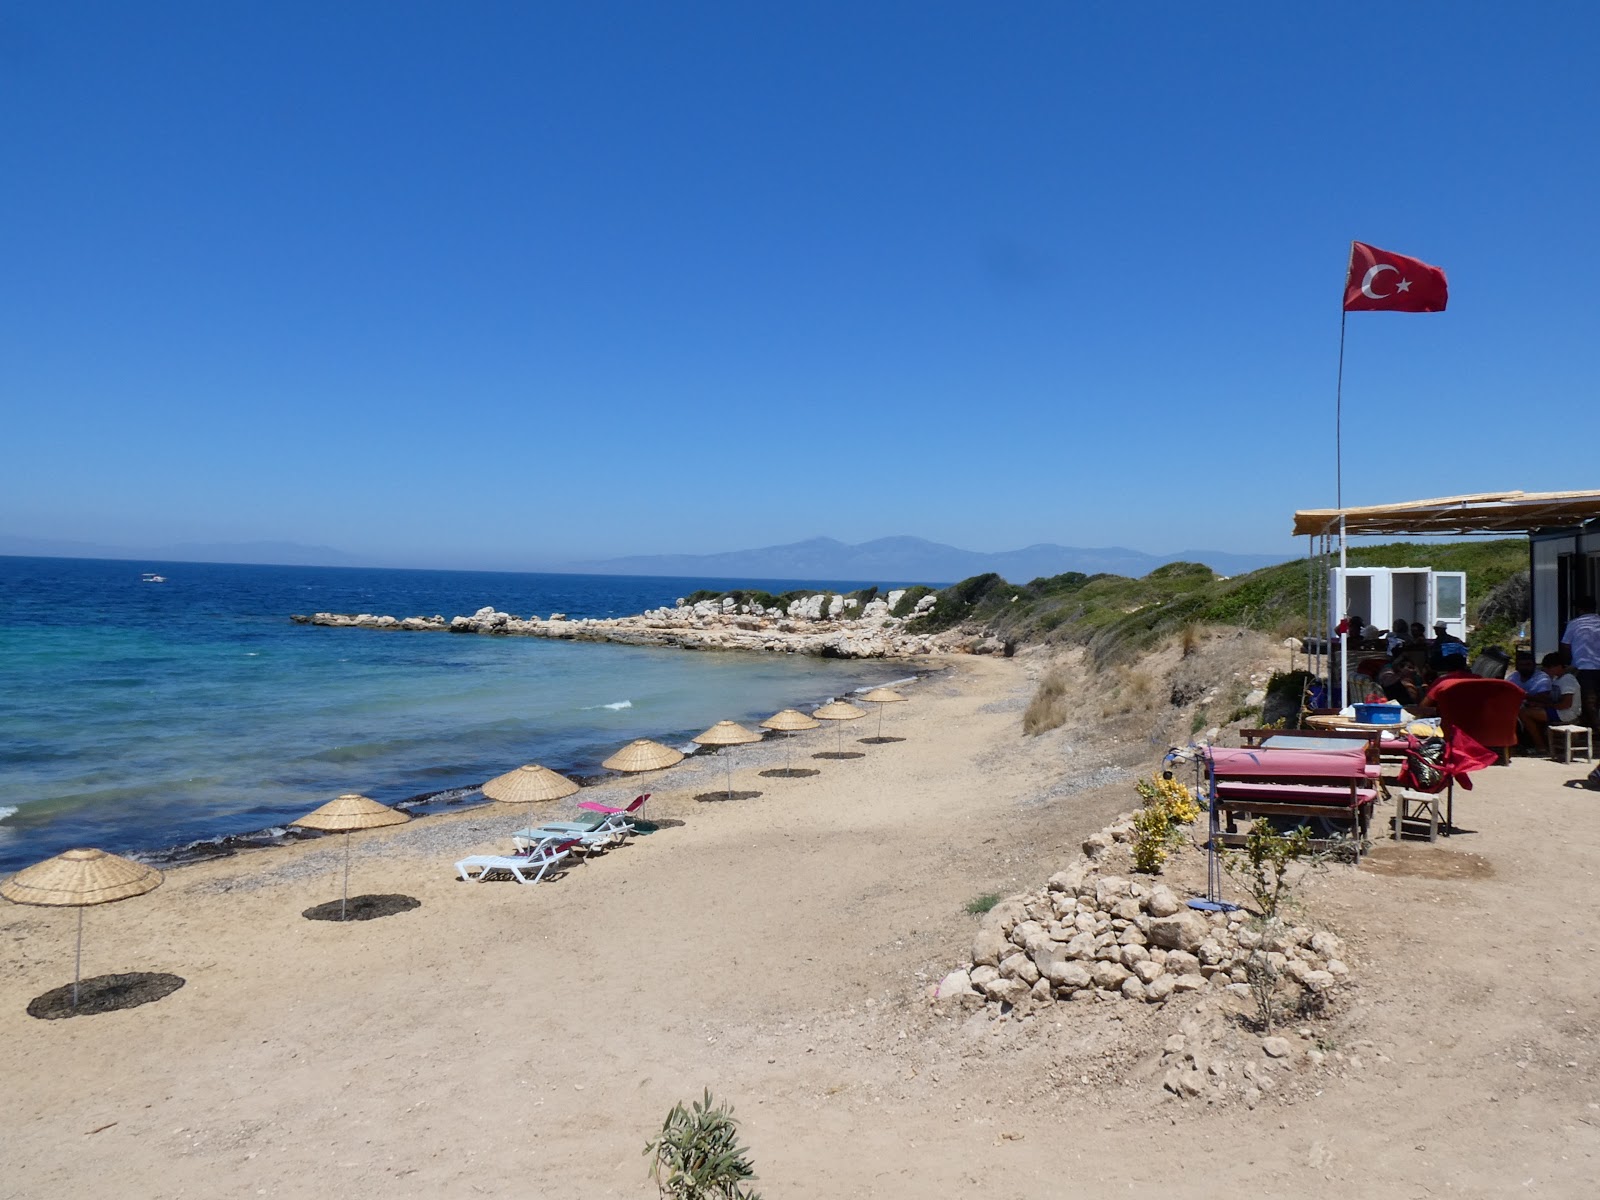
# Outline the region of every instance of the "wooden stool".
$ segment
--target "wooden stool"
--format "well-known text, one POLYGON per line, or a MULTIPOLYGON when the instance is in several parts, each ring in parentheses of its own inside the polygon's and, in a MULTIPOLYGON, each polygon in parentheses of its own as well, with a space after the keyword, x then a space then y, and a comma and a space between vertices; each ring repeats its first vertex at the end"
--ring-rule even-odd
POLYGON ((1593 749, 1592 730, 1586 725, 1569 724, 1548 726, 1550 751, 1552 760, 1572 764, 1577 745, 1581 742, 1584 761, 1593 762, 1593 749), (1557 754, 1558 748, 1556 735, 1561 735, 1564 743, 1564 755, 1558 758, 1557 754))
POLYGON ((1397 789, 1393 792, 1396 808, 1393 820, 1394 838, 1397 842, 1403 840, 1405 822, 1410 821, 1427 822, 1428 842, 1433 843, 1438 841, 1440 827, 1443 816, 1440 809, 1439 793, 1423 793, 1402 789, 1397 789))

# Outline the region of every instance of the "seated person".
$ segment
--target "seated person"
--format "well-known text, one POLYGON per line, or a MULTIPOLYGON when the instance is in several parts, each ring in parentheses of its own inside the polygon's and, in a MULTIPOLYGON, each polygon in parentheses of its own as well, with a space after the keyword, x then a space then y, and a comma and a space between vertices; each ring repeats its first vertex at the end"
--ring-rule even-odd
POLYGON ((1433 717, 1438 715, 1436 696, 1438 688, 1451 680, 1477 678, 1467 667, 1467 648, 1465 644, 1457 640, 1445 644, 1441 670, 1433 679, 1420 705, 1412 709, 1415 716, 1422 717, 1433 717))
POLYGON ((1554 688, 1553 682, 1547 674, 1536 665, 1534 656, 1531 650, 1517 650, 1515 657, 1515 668, 1507 677, 1509 681, 1521 687, 1531 702, 1537 698, 1540 703, 1546 703, 1554 688))
POLYGON ((1574 721, 1581 709, 1581 693, 1578 680, 1567 667, 1564 656, 1557 651, 1546 655, 1540 664, 1552 683, 1553 693, 1544 700, 1535 700, 1532 696, 1525 702, 1519 715, 1519 725, 1537 751, 1547 753, 1549 746, 1547 729, 1551 725, 1568 724, 1574 721))
POLYGON ((1419 622, 1412 622, 1410 625, 1410 642, 1413 647, 1425 647, 1426 643, 1426 631, 1423 625, 1419 622))
POLYGON ((1411 640, 1411 634, 1405 618, 1396 618, 1391 631, 1386 635, 1385 642, 1387 652, 1392 655, 1397 651, 1405 648, 1411 640))
POLYGON ((1424 691, 1416 665, 1408 659, 1398 655, 1392 657, 1378 675, 1377 681, 1386 698, 1399 703, 1409 709, 1423 700, 1424 691))

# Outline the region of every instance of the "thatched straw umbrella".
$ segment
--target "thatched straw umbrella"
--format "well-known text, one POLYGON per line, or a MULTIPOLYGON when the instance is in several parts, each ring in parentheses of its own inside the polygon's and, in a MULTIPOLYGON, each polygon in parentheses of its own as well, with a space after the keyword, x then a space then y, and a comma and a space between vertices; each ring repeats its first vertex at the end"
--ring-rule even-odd
POLYGON ((400 824, 411 820, 409 815, 357 794, 344 794, 309 814, 292 822, 294 826, 328 832, 342 832, 345 836, 344 892, 341 900, 340 921, 346 920, 350 859, 349 832, 400 824))
POLYGON ((659 770, 675 765, 685 756, 679 751, 649 739, 637 739, 607 758, 602 765, 608 769, 628 773, 641 773, 659 770))
POLYGON ((537 764, 526 764, 484 783, 481 790, 486 797, 497 802, 516 805, 523 805, 554 801, 574 794, 581 790, 581 785, 565 776, 537 764))
POLYGON ((86 906, 113 902, 143 894, 160 885, 164 875, 153 867, 97 849, 73 849, 24 869, 0 886, 0 896, 19 904, 78 908, 77 943, 71 1007, 77 1008, 81 975, 83 911, 86 906))
POLYGON ((812 715, 821 720, 838 722, 838 749, 842 754, 842 722, 858 719, 866 715, 866 711, 848 702, 835 700, 814 711, 812 715))
MULTIPOLYGON (((819 727, 820 722, 794 709, 784 709, 759 724, 764 728, 785 734, 819 727)), ((785 774, 792 773, 792 753, 787 736, 784 740, 786 753, 785 774)))
MULTIPOLYGON (((691 739, 702 746, 731 746, 761 741, 761 735, 728 720, 718 722, 708 730, 691 739)), ((731 775, 731 755, 727 762, 727 796, 730 802, 732 798, 731 775)))
POLYGON ((879 722, 877 736, 881 738, 884 707, 890 704, 904 702, 908 698, 886 687, 877 687, 860 696, 861 700, 878 706, 879 722))

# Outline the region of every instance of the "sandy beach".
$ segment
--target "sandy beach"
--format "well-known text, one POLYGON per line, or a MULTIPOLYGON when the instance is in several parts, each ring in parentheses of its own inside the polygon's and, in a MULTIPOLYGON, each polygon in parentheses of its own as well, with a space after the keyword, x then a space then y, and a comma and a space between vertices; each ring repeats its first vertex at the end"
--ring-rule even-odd
MULTIPOLYGON (((301 910, 338 895, 341 846, 334 838, 175 869, 151 895, 87 911, 84 974, 165 970, 188 981, 167 999, 127 1011, 53 1022, 25 1015, 30 998, 71 979, 72 911, 0 907, 3 1197, 38 1198, 107 1190, 123 1196, 651 1196, 642 1149, 673 1103, 710 1090, 735 1105, 766 1196, 914 1196, 962 1191, 1003 1197, 1105 1195, 1155 1187, 1175 1196, 1590 1196, 1600 1135, 1595 1036, 1600 1017, 1600 946, 1587 915, 1600 836, 1600 798, 1561 785, 1586 769, 1527 759, 1484 772, 1456 804, 1464 834, 1436 844, 1380 842, 1360 868, 1337 867, 1305 885, 1307 911, 1347 943, 1352 977, 1336 1010, 1305 1039, 1326 1049, 1323 1067, 1298 1057, 1257 1107, 1182 1100, 1163 1090, 1148 1064, 1195 1005, 1056 1004, 1024 1019, 936 1014, 927 988, 966 957, 977 922, 964 908, 978 894, 1030 891, 1077 857, 1082 839, 1137 803, 1130 780, 1155 764, 1172 733, 1107 720, 1024 739, 1020 719, 1045 660, 1030 652, 1013 659, 957 657, 884 716, 888 744, 856 745, 877 731, 875 715, 843 731, 855 759, 811 761, 839 735, 821 728, 790 743, 812 779, 762 778, 785 754, 771 743, 731 751, 736 801, 717 802, 727 760, 715 755, 642 780, 588 789, 578 798, 622 802, 647 789, 658 830, 537 886, 458 883, 450 866, 461 855, 503 849, 530 811, 496 805, 356 837, 352 892, 403 892, 422 901, 418 910, 349 926, 303 920, 301 910)), ((570 801, 538 809, 539 817, 569 814, 570 801)))

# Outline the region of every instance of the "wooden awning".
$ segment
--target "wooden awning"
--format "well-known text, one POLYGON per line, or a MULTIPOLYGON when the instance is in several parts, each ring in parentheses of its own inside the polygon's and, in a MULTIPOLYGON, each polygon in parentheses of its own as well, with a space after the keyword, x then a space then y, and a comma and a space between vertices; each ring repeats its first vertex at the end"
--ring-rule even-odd
MULTIPOLYGON (((1535 493, 1514 491, 1419 500, 1386 505, 1343 508, 1346 532, 1351 535, 1435 535, 1520 534, 1543 528, 1575 526, 1600 517, 1600 491, 1578 491, 1535 493)), ((1338 532, 1341 512, 1338 508, 1296 511, 1293 534, 1301 536, 1338 532)))

